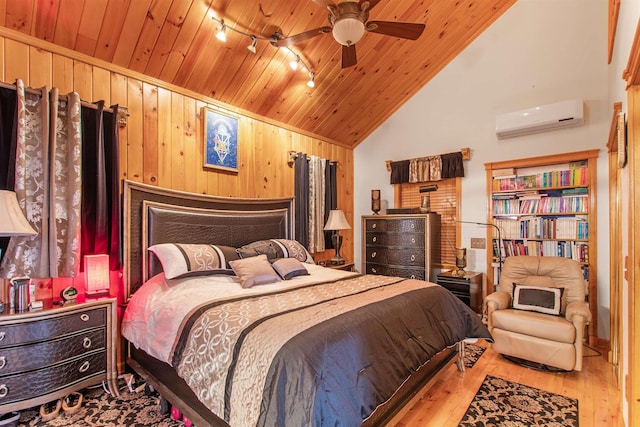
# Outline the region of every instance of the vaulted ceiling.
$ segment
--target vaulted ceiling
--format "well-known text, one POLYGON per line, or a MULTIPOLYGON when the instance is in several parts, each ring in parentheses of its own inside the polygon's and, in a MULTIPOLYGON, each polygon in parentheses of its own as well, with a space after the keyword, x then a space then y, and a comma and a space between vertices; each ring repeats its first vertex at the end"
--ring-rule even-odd
POLYGON ((288 37, 313 29, 330 26, 328 20, 330 0, 0 0, 0 25, 187 89, 254 114, 274 120, 347 147, 355 147, 419 90, 485 29, 507 10, 517 0, 369 0, 370 10, 369 21, 393 21, 423 23, 427 27, 416 41, 367 31, 357 44, 357 65, 342 69, 341 47, 329 32, 290 45, 293 53, 277 48, 269 41, 276 33, 288 37), (304 71, 292 71, 288 64, 297 54, 309 69, 304 71), (227 28, 227 40, 224 44, 215 37, 220 26, 218 20, 223 20, 227 28), (250 34, 258 38, 255 54, 246 49, 251 43, 250 34), (309 70, 314 74, 315 88, 308 88, 309 70))

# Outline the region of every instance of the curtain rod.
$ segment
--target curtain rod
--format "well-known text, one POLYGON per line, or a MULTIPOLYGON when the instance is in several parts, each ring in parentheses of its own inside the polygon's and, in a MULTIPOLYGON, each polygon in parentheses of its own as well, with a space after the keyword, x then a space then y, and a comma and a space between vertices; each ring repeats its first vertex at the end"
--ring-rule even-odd
MULTIPOLYGON (((43 95, 41 89, 36 89, 25 86, 25 92, 36 95, 41 96, 43 95)), ((0 82, 0 87, 12 90, 16 90, 17 89, 15 84, 11 84, 0 82)), ((90 108, 97 109, 97 105, 92 103, 81 100, 81 106, 90 108)), ((113 113, 113 109, 110 107, 105 107, 103 110, 110 113, 113 113)), ((68 100, 67 95, 59 95, 59 99, 68 100)))
MULTIPOLYGON (((298 156, 298 153, 295 151, 289 151, 287 152, 288 156, 288 164, 289 166, 293 166, 295 160, 298 156)), ((337 161, 325 159, 332 163, 339 164, 339 162, 337 161)))
MULTIPOLYGON (((462 159, 465 160, 470 160, 470 148, 462 148, 460 151, 462 155, 462 159)), ((385 162, 387 171, 391 171, 391 163, 395 162, 396 161, 386 160, 385 162)), ((417 159, 422 159, 427 157, 429 156, 422 156, 424 157, 414 158, 417 159)), ((410 159, 408 160, 412 160, 414 159, 410 159)))

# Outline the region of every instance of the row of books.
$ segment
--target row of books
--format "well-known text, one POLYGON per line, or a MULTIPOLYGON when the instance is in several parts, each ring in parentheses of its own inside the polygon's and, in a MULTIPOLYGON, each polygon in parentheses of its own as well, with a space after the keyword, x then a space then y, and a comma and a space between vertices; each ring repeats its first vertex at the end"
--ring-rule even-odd
POLYGON ((543 241, 521 240, 502 240, 501 250, 502 250, 501 256, 497 252, 497 244, 494 245, 494 257, 500 257, 504 258, 510 256, 526 255, 537 256, 555 256, 569 258, 579 262, 585 263, 589 262, 589 256, 588 245, 586 242, 566 241, 543 241))
POLYGON ((563 197, 520 198, 505 199, 497 198, 492 199, 493 205, 493 214, 498 215, 531 214, 575 213, 588 213, 589 201, 587 196, 565 196, 563 197))
POLYGON ((583 216, 575 216, 571 217, 522 217, 518 219, 494 219, 494 223, 500 230, 502 238, 513 239, 570 239, 587 240, 589 237, 589 230, 587 218, 583 216))
POLYGON ((588 183, 588 169, 584 166, 572 168, 567 170, 543 172, 534 175, 518 176, 511 175, 497 176, 493 176, 493 191, 505 191, 535 188, 552 188, 571 186, 586 186, 588 183))

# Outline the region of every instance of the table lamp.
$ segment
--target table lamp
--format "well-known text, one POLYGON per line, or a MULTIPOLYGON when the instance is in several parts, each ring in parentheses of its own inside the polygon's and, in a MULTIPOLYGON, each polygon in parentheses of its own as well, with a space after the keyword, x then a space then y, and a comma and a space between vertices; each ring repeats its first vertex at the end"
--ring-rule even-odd
POLYGON ((332 244, 335 250, 335 256, 329 261, 331 265, 341 265, 345 264, 345 259, 341 257, 340 250, 342 243, 342 237, 339 233, 339 230, 349 229, 351 228, 342 210, 331 210, 328 219, 324 228, 325 231, 332 231, 332 244))

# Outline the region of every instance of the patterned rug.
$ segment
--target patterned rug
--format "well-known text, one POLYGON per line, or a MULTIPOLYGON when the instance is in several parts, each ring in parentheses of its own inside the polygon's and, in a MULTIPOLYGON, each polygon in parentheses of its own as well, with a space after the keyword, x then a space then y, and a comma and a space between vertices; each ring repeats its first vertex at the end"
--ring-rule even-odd
POLYGON ((567 427, 578 426, 578 400, 487 375, 459 424, 459 427, 499 426, 522 427, 528 426, 567 427))
MULTIPOLYGON (((57 417, 47 422, 40 421, 39 408, 32 408, 21 412, 19 427, 41 427, 45 426, 60 427, 74 427, 121 426, 144 427, 150 426, 159 427, 174 427, 183 426, 181 422, 172 420, 168 415, 163 415, 160 410, 159 396, 155 391, 147 395, 143 390, 137 393, 129 391, 125 384, 121 381, 121 394, 117 399, 104 392, 102 387, 82 390, 83 398, 82 408, 74 414, 66 414, 61 411, 57 417)), ((486 349, 474 344, 466 344, 465 366, 470 369, 486 349)), ((144 383, 137 377, 132 387, 135 388, 144 383)))

